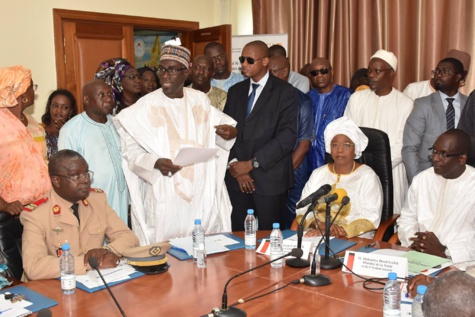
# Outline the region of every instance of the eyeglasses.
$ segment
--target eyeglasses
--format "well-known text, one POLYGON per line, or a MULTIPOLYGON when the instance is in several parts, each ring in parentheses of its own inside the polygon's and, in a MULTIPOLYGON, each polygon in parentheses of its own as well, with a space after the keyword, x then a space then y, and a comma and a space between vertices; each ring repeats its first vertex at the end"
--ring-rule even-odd
POLYGON ((133 75, 125 76, 122 78, 128 78, 129 80, 133 80, 140 79, 140 75, 139 74, 135 74, 133 75))
POLYGON ((159 76, 163 76, 166 72, 167 73, 171 76, 177 76, 179 72, 187 69, 186 67, 180 68, 165 68, 159 67, 157 71, 157 72, 159 76))
POLYGON ((367 73, 368 75, 373 73, 378 76, 383 72, 393 70, 392 68, 384 69, 374 69, 368 68, 368 72, 367 73))
POLYGON ((248 61, 246 62, 250 65, 253 65, 256 61, 261 60, 265 57, 261 58, 259 58, 255 59, 251 57, 240 56, 239 59, 239 60, 241 64, 245 62, 243 61, 248 61))
POLYGON ((37 91, 38 87, 38 84, 33 84, 33 90, 36 91, 37 91))
POLYGON ((57 175, 53 175, 56 176, 66 178, 67 178, 73 181, 73 182, 77 182, 80 180, 89 180, 93 178, 94 174, 94 172, 90 171, 85 172, 85 173, 72 176, 57 175))
POLYGON ((221 54, 216 56, 211 57, 211 59, 214 61, 212 62, 220 61, 220 62, 225 60, 226 56, 226 52, 225 52, 221 54))
POLYGON ((436 156, 438 156, 444 160, 446 160, 451 157, 455 157, 463 155, 465 153, 452 154, 448 154, 444 152, 439 152, 437 151, 432 147, 427 150, 431 151, 431 155, 429 155, 429 159, 433 159, 436 156))
POLYGON ((447 69, 436 69, 431 71, 432 77, 433 78, 434 78, 440 75, 442 77, 447 77, 453 74, 453 72, 451 70, 447 69))
POLYGON ((322 73, 320 74, 324 75, 328 74, 331 69, 332 68, 322 68, 324 69, 319 69, 318 71, 318 69, 310 71, 309 74, 314 77, 319 75, 317 74, 322 73))
POLYGON ((336 149, 342 148, 345 149, 349 149, 353 146, 355 145, 351 143, 345 143, 341 144, 337 143, 331 143, 331 148, 336 149))

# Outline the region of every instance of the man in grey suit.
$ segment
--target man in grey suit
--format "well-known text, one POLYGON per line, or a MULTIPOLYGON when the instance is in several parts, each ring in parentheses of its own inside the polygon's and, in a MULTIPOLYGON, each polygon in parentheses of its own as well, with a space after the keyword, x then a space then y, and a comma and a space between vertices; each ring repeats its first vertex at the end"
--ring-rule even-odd
POLYGON ((461 94, 458 90, 461 80, 464 80, 464 70, 463 65, 459 60, 452 58, 445 58, 439 62, 436 68, 432 73, 437 91, 425 97, 419 98, 415 100, 413 109, 406 122, 404 130, 402 156, 406 168, 409 184, 416 174, 432 166, 432 162, 429 158, 431 151, 429 150, 440 135, 447 130, 457 127, 460 119, 460 115, 467 99, 466 95, 461 94))

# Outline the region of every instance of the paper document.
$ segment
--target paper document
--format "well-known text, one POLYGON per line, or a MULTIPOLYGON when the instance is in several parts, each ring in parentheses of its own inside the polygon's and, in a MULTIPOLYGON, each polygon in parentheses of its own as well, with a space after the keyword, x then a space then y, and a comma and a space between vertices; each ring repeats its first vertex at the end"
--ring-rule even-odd
POLYGON ((180 149, 173 161, 173 165, 186 166, 193 165, 197 163, 205 162, 209 160, 217 153, 218 149, 216 148, 205 148, 189 147, 180 149))
MULTIPOLYGON (((116 268, 102 269, 100 270, 106 282, 109 283, 125 280, 129 279, 131 274, 135 273, 136 271, 133 267, 127 264, 123 260, 116 268)), ((103 286, 104 284, 98 273, 94 270, 90 270, 84 275, 77 275, 76 280, 81 283, 86 287, 91 289, 99 286, 103 286)))
POLYGON ((421 272, 435 267, 450 261, 448 259, 435 256, 415 251, 410 251, 400 257, 408 258, 408 270, 410 275, 415 275, 421 273, 421 272))
MULTIPOLYGON (((229 238, 221 234, 206 236, 205 239, 205 244, 206 254, 212 254, 229 251, 229 249, 224 246, 224 243, 233 244, 237 242, 231 238, 232 242, 228 241, 229 238)), ((170 239, 169 243, 176 247, 182 249, 189 255, 193 255, 193 240, 191 236, 187 237, 170 239)))
MULTIPOLYGON (((20 301, 16 301, 15 303, 12 303, 11 300, 7 300, 4 296, 0 296, 0 315, 3 317, 7 317, 28 316, 32 312, 24 308, 33 304, 29 301, 24 299, 20 301)), ((8 292, 4 293, 7 294, 11 294, 8 292)))

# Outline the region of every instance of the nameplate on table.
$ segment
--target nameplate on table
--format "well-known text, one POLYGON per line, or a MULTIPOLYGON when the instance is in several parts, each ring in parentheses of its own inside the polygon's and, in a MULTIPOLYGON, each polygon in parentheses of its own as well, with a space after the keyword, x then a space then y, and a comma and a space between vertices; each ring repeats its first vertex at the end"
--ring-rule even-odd
MULTIPOLYGON (((398 277, 406 277, 408 274, 408 263, 407 258, 369 253, 346 251, 345 255, 344 264, 354 272, 360 275, 381 278, 387 277, 389 272, 396 272, 398 277)), ((351 273, 344 265, 341 271, 351 273)))

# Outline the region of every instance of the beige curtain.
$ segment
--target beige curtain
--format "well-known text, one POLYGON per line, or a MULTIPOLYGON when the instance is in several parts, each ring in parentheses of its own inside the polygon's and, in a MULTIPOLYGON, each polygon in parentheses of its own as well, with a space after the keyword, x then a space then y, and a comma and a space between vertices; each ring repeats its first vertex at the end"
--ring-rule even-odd
MULTIPOLYGON (((385 49, 394 52, 398 58, 398 68, 395 86, 402 91, 408 83, 430 79, 430 72, 451 48, 466 51, 475 58, 474 38, 475 34, 475 1, 471 0, 252 0, 254 34, 289 33, 289 55, 293 71, 297 70, 317 57, 324 57, 329 59, 334 69, 336 83, 348 86, 352 73, 359 68, 367 66, 370 56, 379 49, 385 49)), ((463 92, 467 93, 475 88, 475 71, 470 71, 463 92)), ((471 69, 475 68, 473 60, 471 69)))

